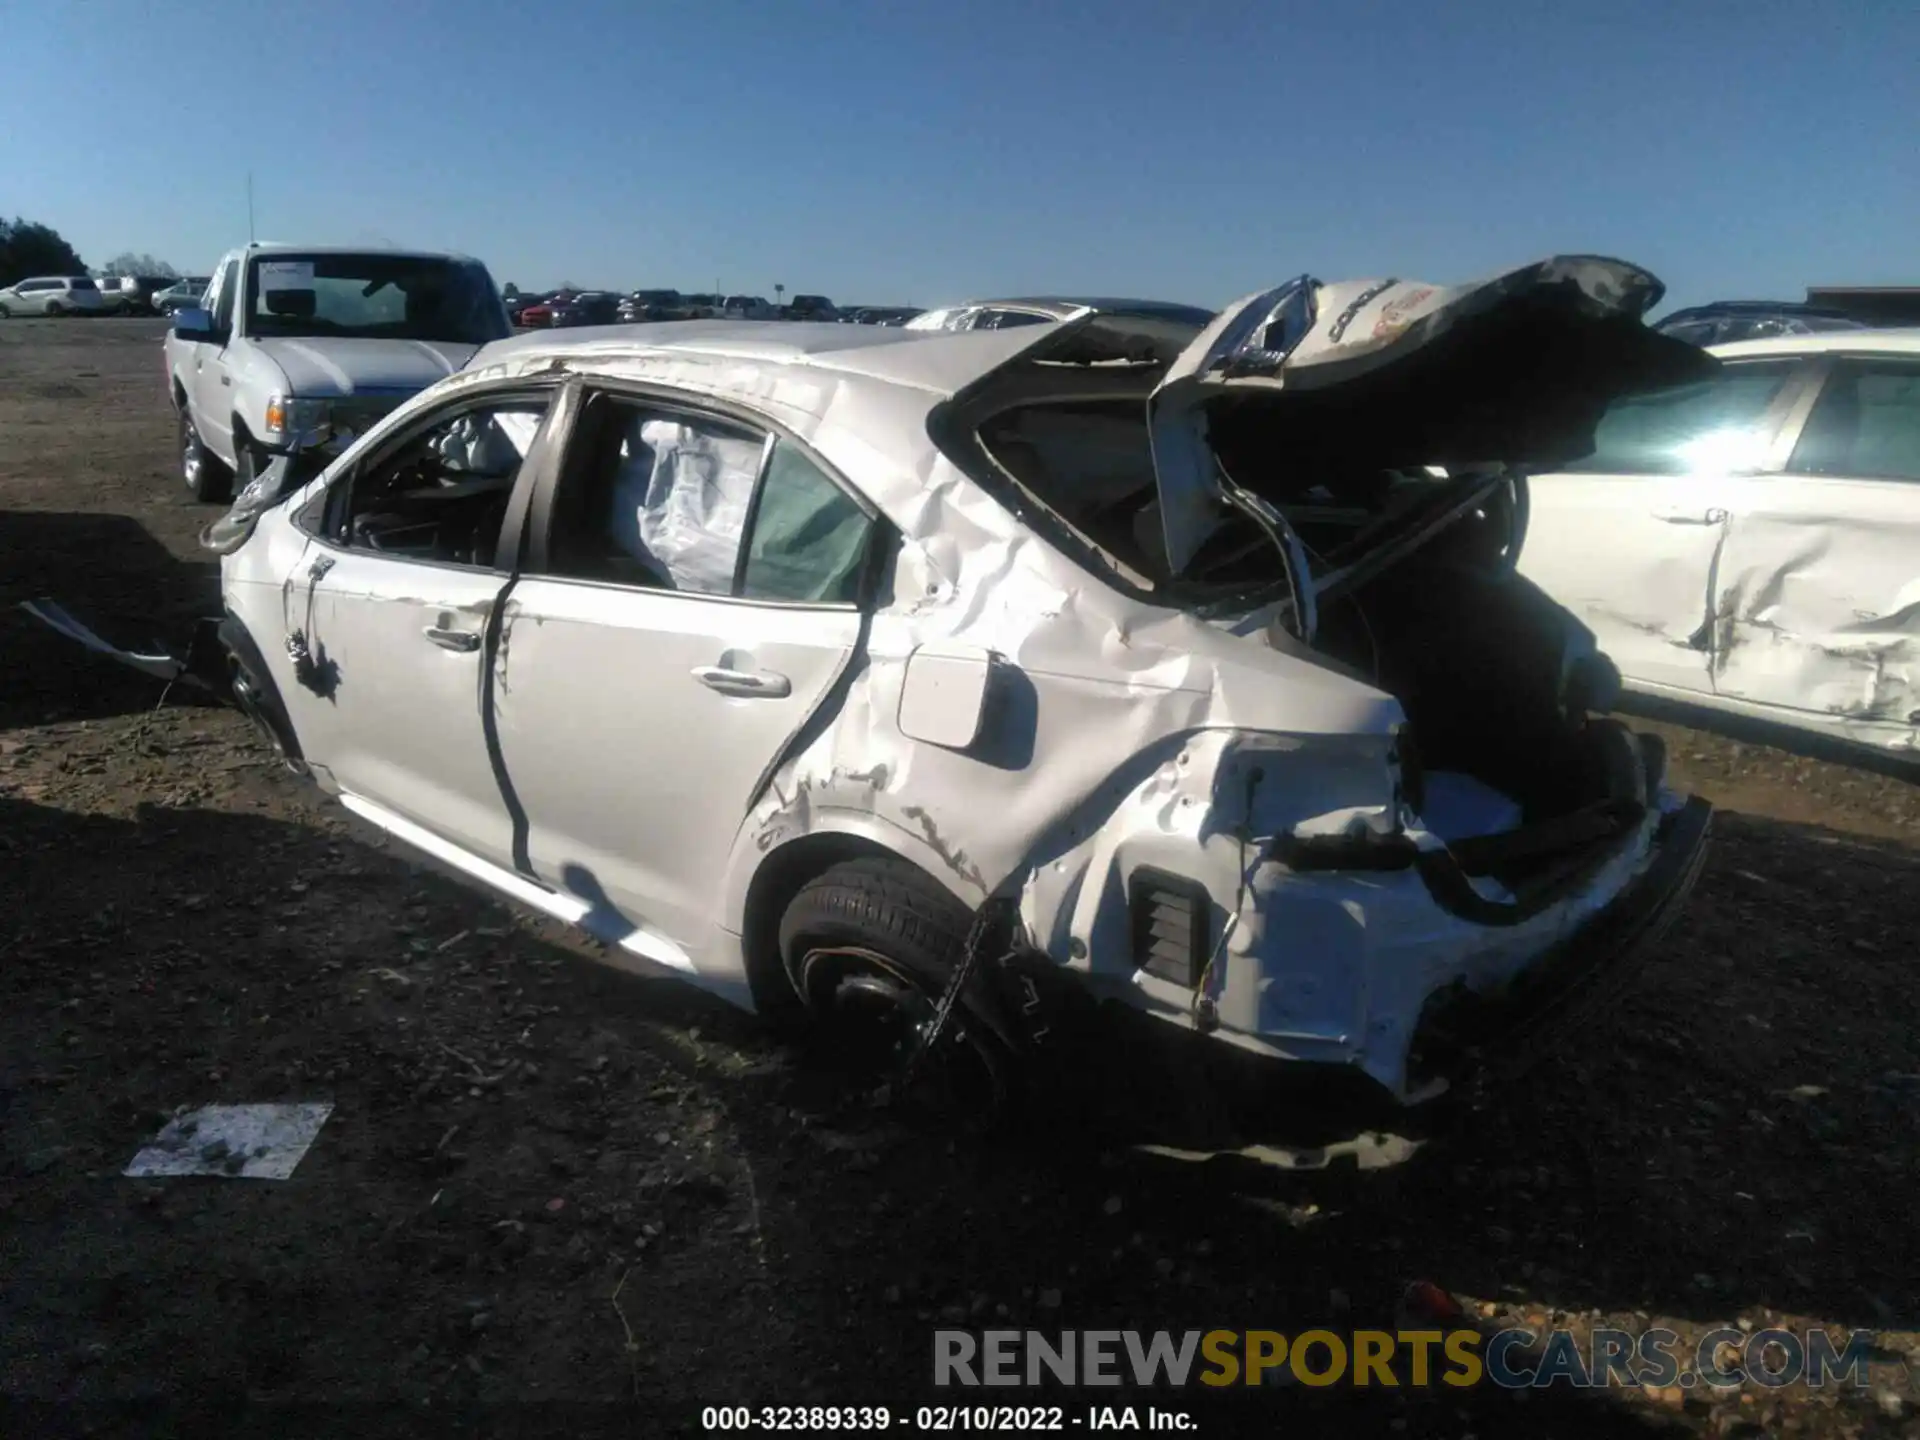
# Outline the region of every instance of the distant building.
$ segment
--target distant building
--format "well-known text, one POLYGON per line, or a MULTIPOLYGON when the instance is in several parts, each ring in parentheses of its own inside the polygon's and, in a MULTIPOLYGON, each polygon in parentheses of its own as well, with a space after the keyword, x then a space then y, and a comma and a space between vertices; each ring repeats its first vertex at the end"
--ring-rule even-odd
POLYGON ((1920 286, 1858 287, 1830 286, 1807 288, 1807 304, 1838 310, 1868 325, 1879 326, 1920 325, 1920 286))

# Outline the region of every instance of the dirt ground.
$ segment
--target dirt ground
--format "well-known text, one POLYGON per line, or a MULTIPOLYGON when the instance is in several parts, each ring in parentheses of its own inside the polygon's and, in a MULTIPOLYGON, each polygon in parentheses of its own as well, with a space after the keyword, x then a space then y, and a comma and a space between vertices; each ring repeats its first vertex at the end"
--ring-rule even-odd
POLYGON ((594 949, 420 867, 276 767, 234 712, 181 699, 37 626, 14 602, 48 593, 123 642, 178 636, 213 594, 215 571, 192 543, 209 514, 179 483, 156 321, 0 322, 0 1434, 698 1434, 703 1405, 931 1404, 934 1327, 1388 1329, 1410 1281, 1442 1286, 1480 1323, 1868 1328, 1880 1333, 1871 1387, 1587 1392, 1271 1386, 1231 1394, 1065 1395, 1069 1429, 1093 1400, 1191 1411, 1204 1435, 1920 1434, 1920 1403, 1904 1367, 1920 1360, 1920 1238, 1910 1214, 1920 1154, 1919 789, 1901 781, 1669 727, 1680 776, 1722 806, 1711 866, 1687 915, 1653 962, 1491 1114, 1392 1169, 1296 1173, 1257 1165, 1184 1163, 1111 1144, 1109 1130, 1043 1124, 996 1139, 950 1140, 847 1110, 831 1084, 740 1017, 674 984, 592 963, 594 949), (178 1106, 331 1100, 333 1113, 291 1181, 121 1178, 129 1158, 178 1106))

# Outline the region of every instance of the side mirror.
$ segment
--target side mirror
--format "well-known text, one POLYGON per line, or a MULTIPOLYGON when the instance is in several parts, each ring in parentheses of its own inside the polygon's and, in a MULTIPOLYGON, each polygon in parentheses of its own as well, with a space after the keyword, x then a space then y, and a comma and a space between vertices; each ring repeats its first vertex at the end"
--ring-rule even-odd
POLYGON ((206 310, 196 306, 176 311, 173 319, 172 334, 177 339, 193 342, 211 342, 217 338, 213 316, 206 310))

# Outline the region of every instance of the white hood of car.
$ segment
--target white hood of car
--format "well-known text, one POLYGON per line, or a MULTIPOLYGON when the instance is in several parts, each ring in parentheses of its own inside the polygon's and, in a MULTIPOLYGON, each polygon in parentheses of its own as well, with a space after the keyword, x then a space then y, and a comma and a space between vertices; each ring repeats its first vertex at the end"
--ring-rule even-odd
POLYGON ((260 350, 284 372, 291 393, 300 397, 338 398, 360 393, 414 393, 462 369, 478 347, 469 344, 396 339, 306 337, 257 340, 260 350))

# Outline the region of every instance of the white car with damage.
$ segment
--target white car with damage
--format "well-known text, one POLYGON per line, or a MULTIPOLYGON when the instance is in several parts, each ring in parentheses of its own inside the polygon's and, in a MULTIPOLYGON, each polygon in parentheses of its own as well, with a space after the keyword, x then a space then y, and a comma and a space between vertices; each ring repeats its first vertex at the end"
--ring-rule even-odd
POLYGON ((1860 329, 1772 338, 1713 347, 1720 371, 1691 385, 1618 399, 1597 427, 1595 451, 1562 473, 1535 476, 1521 569, 1589 626, 1637 695, 1703 711, 1793 731, 1909 765, 1920 762, 1920 330, 1860 329))
POLYGON ((251 483, 277 455, 344 444, 408 398, 458 370, 480 346, 511 334, 503 302, 485 266, 470 257, 426 252, 253 244, 222 257, 201 304, 177 309, 164 345, 170 398, 176 411, 183 479, 196 499, 223 500, 251 483))
POLYGON ((1300 280, 1228 308, 1211 326, 1089 313, 1053 326, 958 334, 829 325, 688 322, 513 338, 402 407, 316 476, 278 465, 204 539, 222 554, 226 642, 237 697, 286 755, 359 816, 498 891, 749 1007, 802 1013, 999 1082, 1066 1017, 1112 1002, 1152 1016, 1187 1053, 1292 1062, 1291 1074, 1356 1076, 1398 1105, 1436 1094, 1649 945, 1683 901, 1703 861, 1710 807, 1669 791, 1660 744, 1602 716, 1618 679, 1583 627, 1514 572, 1526 484, 1513 467, 1581 454, 1608 398, 1713 372, 1716 361, 1643 326, 1659 282, 1625 263, 1572 256, 1466 286, 1300 280))

